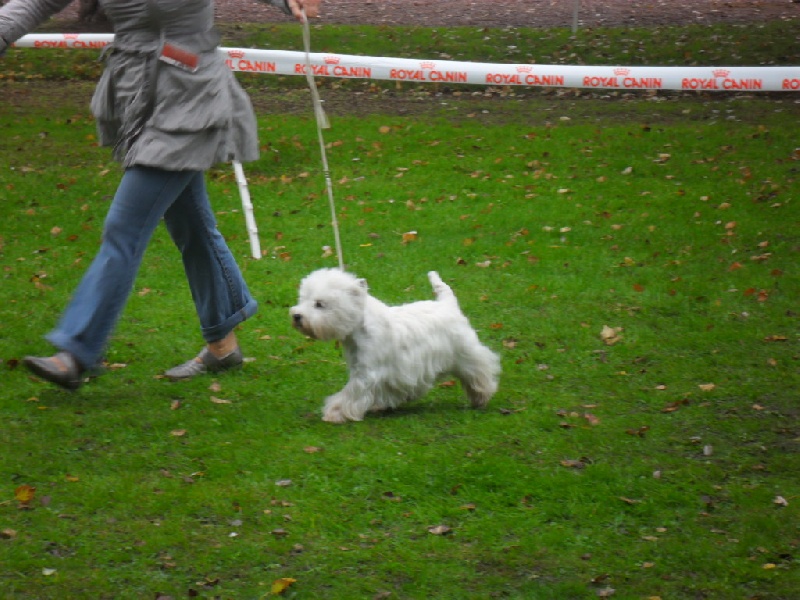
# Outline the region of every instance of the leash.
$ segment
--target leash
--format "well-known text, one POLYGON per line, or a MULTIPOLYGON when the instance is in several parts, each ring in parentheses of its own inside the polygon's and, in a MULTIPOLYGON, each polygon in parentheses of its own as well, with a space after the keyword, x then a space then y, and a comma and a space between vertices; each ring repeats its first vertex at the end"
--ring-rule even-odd
POLYGON ((311 92, 323 169, 332 220, 335 244, 340 270, 344 271, 344 264, 332 184, 325 145, 323 129, 330 129, 330 124, 322 106, 322 103, 314 77, 310 57, 310 28, 305 9, 302 9, 303 40, 304 44, 306 68, 306 78, 311 92))

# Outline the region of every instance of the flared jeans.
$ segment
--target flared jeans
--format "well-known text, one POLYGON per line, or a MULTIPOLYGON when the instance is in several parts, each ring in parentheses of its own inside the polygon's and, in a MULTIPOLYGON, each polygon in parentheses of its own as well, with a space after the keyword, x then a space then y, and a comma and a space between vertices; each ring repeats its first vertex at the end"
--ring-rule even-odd
POLYGON ((170 235, 181 254, 186 275, 199 319, 204 340, 208 343, 222 339, 237 325, 255 313, 258 305, 250 294, 241 272, 217 226, 206 191, 204 173, 200 171, 172 171, 139 166, 126 169, 106 217, 100 249, 81 281, 55 329, 46 336, 56 348, 69 352, 87 369, 97 365, 131 292, 146 248, 162 217, 170 235))

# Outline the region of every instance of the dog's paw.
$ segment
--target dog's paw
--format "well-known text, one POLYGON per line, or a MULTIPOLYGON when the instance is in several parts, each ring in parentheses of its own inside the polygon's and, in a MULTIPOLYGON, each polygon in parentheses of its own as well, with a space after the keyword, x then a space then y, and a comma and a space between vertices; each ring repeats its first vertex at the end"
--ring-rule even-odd
POLYGON ((346 423, 347 419, 341 415, 341 413, 336 412, 332 413, 325 413, 322 418, 322 420, 329 423, 340 424, 346 423))
POLYGON ((335 404, 333 405, 326 405, 323 411, 322 420, 329 423, 340 424, 345 423, 350 420, 356 420, 354 419, 350 419, 344 415, 340 405, 335 404))

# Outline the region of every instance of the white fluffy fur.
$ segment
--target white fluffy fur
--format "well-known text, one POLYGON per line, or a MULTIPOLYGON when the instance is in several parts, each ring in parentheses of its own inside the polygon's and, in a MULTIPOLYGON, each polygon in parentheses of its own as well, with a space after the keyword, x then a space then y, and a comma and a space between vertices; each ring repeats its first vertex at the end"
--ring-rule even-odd
POLYGON ((342 390, 326 399, 322 418, 329 422, 361 421, 367 412, 394 408, 407 401, 419 398, 430 390, 440 376, 450 373, 460 380, 473 407, 484 407, 497 390, 500 365, 499 357, 480 342, 477 335, 460 309, 452 289, 434 271, 427 273, 437 299, 390 307, 368 294, 367 282, 339 269, 321 269, 310 274, 301 281, 298 304, 290 309, 293 326, 302 333, 318 340, 338 340, 342 342, 350 378, 342 390))

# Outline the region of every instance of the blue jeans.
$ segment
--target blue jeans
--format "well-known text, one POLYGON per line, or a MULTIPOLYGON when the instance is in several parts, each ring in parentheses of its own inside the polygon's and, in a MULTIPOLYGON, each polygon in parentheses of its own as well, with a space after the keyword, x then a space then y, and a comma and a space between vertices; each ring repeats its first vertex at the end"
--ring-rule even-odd
POLYGON ((204 173, 199 171, 168 171, 147 167, 134 167, 126 169, 106 217, 100 249, 81 281, 56 328, 46 338, 56 347, 72 354, 84 368, 91 368, 98 362, 131 292, 145 250, 154 231, 162 217, 173 240, 181 253, 185 270, 205 341, 210 342, 222 339, 237 325, 256 312, 257 304, 252 298, 229 248, 218 230, 205 187, 204 173))

